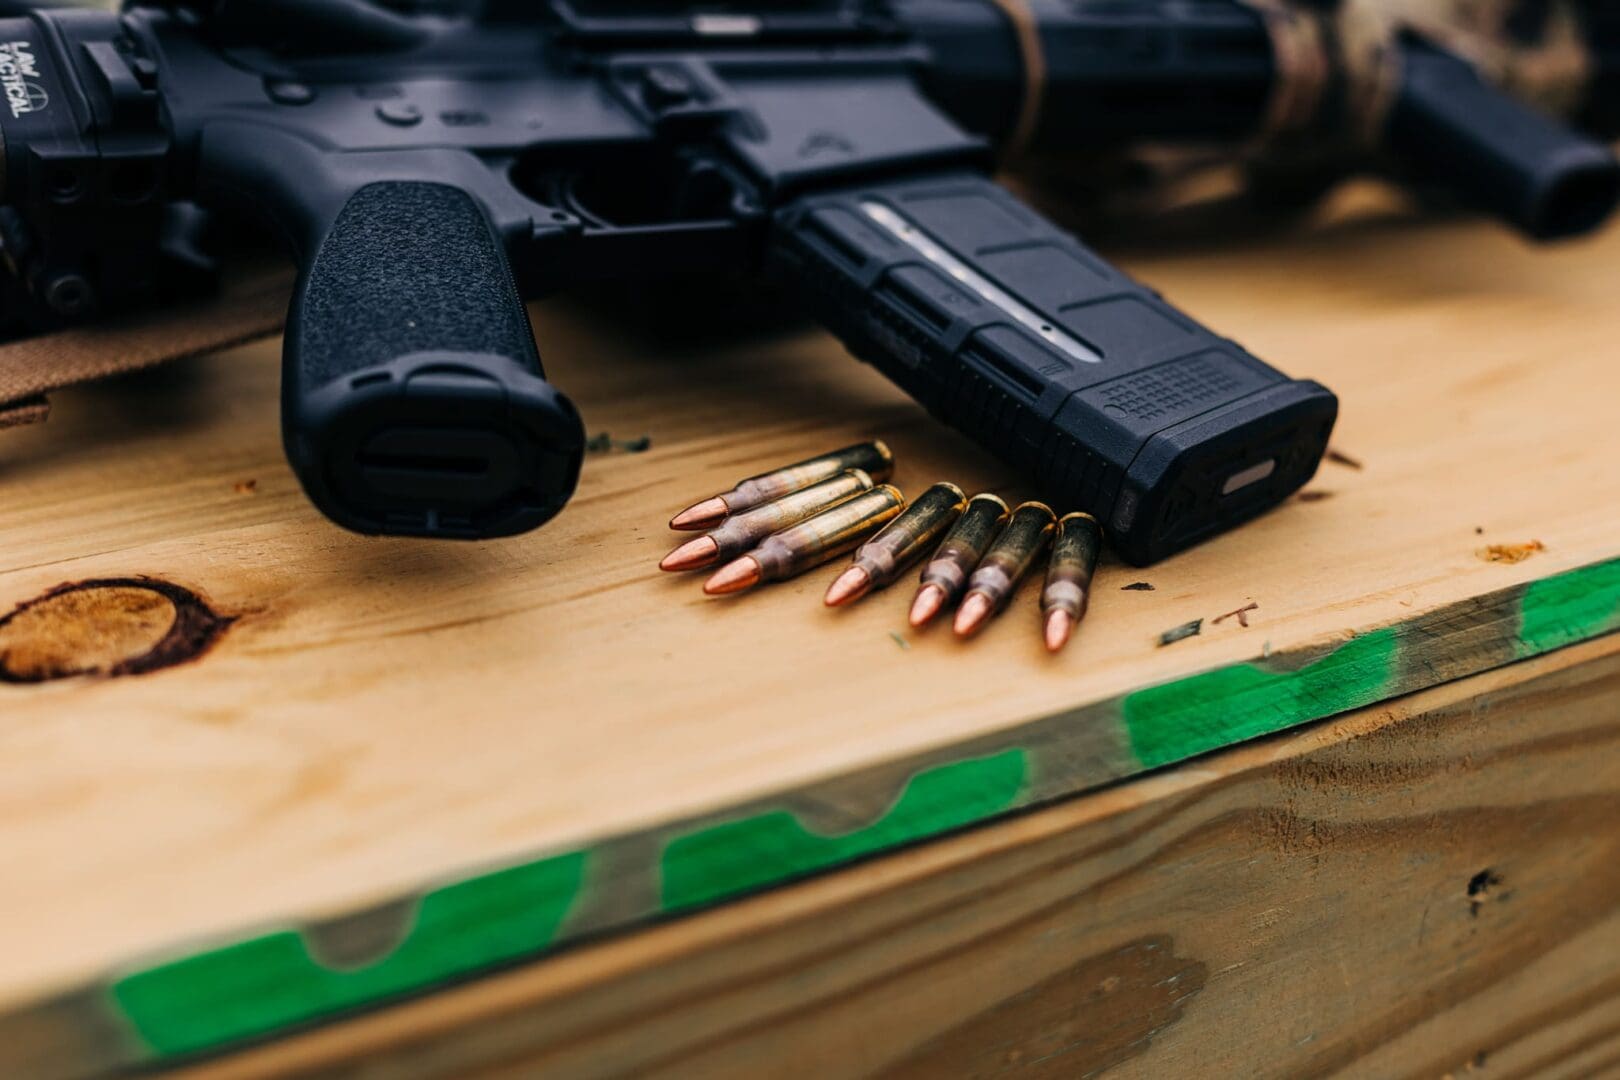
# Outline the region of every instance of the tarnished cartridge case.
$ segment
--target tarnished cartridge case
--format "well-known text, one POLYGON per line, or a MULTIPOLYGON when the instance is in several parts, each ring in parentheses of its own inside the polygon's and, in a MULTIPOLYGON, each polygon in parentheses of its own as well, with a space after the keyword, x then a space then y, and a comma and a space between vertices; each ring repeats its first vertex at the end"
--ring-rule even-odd
POLYGON ((852 564, 832 583, 825 597, 827 606, 836 606, 857 598, 872 590, 884 588, 898 578, 905 568, 930 550, 961 515, 966 505, 966 496, 956 485, 940 481, 929 488, 877 534, 856 550, 852 564))
POLYGON ((965 636, 976 632, 990 617, 1003 609, 1020 583, 1049 544, 1055 525, 1055 514, 1047 505, 1037 502, 1026 502, 1015 508, 1009 516, 1005 526, 970 577, 967 591, 954 623, 954 632, 965 636))
POLYGON ((727 515, 737 513, 776 499, 852 469, 862 470, 876 481, 886 480, 893 471, 893 454, 882 441, 874 440, 849 446, 760 474, 741 481, 732 489, 696 503, 673 518, 669 524, 676 529, 707 529, 727 515))
POLYGON ((883 485, 849 499, 768 537, 747 554, 723 566, 703 587, 711 594, 737 591, 761 582, 779 580, 796 575, 849 551, 900 513, 904 505, 903 493, 891 485, 883 485))
POLYGON ((1101 529, 1095 518, 1083 512, 1065 514, 1058 522, 1041 597, 1041 607, 1045 642, 1049 651, 1057 652, 1066 643, 1075 625, 1085 616, 1102 539, 1101 529))
POLYGON ((970 576, 998 534, 1008 514, 1007 504, 995 494, 981 493, 972 497, 965 510, 921 572, 919 589, 914 600, 909 619, 912 626, 922 626, 940 610, 957 600, 966 588, 970 576))
POLYGON ((806 519, 874 486, 874 480, 863 470, 852 469, 833 477, 727 518, 704 534, 687 541, 669 553, 660 564, 661 569, 676 571, 702 568, 748 551, 772 534, 806 519))

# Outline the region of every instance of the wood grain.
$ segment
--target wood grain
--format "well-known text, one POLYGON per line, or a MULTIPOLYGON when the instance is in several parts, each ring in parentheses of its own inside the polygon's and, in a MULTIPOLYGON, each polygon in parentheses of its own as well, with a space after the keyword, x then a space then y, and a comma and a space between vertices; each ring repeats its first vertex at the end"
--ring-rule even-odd
POLYGON ((1381 209, 1330 216, 1316 228, 1203 251, 1118 253, 1131 270, 1293 375, 1320 377, 1345 403, 1336 445, 1363 466, 1326 465, 1304 500, 1146 572, 1106 563, 1090 618, 1059 658, 1040 649, 1031 593, 968 647, 934 632, 895 639, 908 598, 897 588, 839 613, 819 609, 822 573, 752 595, 714 601, 656 568, 671 510, 759 468, 875 434, 894 446, 907 492, 940 478, 1018 496, 1009 476, 819 334, 725 304, 657 310, 643 296, 537 309, 540 349, 595 431, 652 439, 647 453, 592 456, 572 507, 538 534, 472 546, 351 537, 314 514, 282 461, 275 419, 276 348, 260 345, 56 398, 52 421, 0 441, 8 513, 0 523, 0 609, 76 581, 147 576, 186 588, 231 624, 201 659, 148 674, 0 686, 0 752, 22 767, 0 779, 0 854, 29 872, 7 876, 0 999, 0 1062, 75 1072, 225 1045, 527 957, 546 947, 738 894, 1227 744, 1601 634, 1620 620, 1620 434, 1611 420, 1620 380, 1610 346, 1620 328, 1611 290, 1620 232, 1554 251, 1532 251, 1484 223, 1424 223, 1381 209), (1259 608, 1162 649, 1160 631, 1253 603, 1259 608), (1519 563, 1489 562, 1478 548, 1536 540, 1545 547, 1519 563))
POLYGON ((1611 1074, 1620 1031, 1620 840, 1612 826, 1620 805, 1620 637, 1609 637, 1232 751, 710 912, 198 1068, 184 1080, 243 1080, 281 1074, 345 1075, 359 1065, 396 1077, 636 1076, 1131 1077, 1195 1076, 1564 1077, 1611 1074))

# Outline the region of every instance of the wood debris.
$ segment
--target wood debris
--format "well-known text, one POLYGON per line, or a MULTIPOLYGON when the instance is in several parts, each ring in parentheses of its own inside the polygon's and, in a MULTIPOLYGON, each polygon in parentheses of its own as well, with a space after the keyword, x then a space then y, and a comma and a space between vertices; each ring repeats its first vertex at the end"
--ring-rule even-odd
POLYGON ((1158 645, 1162 647, 1190 637, 1200 635, 1203 619, 1199 618, 1173 628, 1164 632, 1159 636, 1158 645))
POLYGON ((1341 451, 1330 447, 1324 454, 1326 460, 1358 471, 1363 469, 1363 465, 1360 461, 1341 451))
POLYGON ((1155 587, 1151 584, 1145 581, 1138 581, 1122 586, 1122 591, 1155 591, 1155 587))
POLYGON ((237 494, 251 494, 256 492, 257 488, 257 480, 250 478, 237 481, 233 484, 233 491, 237 494))
POLYGON ((899 647, 903 650, 909 651, 911 647, 908 641, 902 636, 898 632, 890 631, 889 635, 899 647))
POLYGON ((1259 605, 1255 602, 1251 602, 1243 607, 1223 614, 1212 619, 1212 623, 1217 624, 1228 618, 1236 617, 1240 626, 1246 629, 1249 625, 1247 615, 1249 611, 1257 610, 1259 605))
POLYGON ((639 453, 648 450, 651 444, 651 436, 643 435, 630 439, 622 440, 615 439, 607 432, 601 432, 592 436, 586 441, 584 448, 587 453, 606 453, 616 450, 626 453, 639 453))
POLYGON ((1525 543, 1509 544, 1492 544, 1476 550, 1476 555, 1484 561, 1511 564, 1521 562, 1538 552, 1545 550, 1544 544, 1537 539, 1525 543))

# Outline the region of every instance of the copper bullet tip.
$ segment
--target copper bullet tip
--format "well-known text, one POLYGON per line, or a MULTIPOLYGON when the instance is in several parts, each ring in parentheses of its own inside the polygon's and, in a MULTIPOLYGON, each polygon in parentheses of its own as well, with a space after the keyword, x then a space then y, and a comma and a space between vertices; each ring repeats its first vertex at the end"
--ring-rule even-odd
POLYGON ((1065 609, 1055 608, 1046 615, 1044 634, 1045 646, 1049 652, 1055 653, 1061 650, 1069 639, 1073 629, 1075 620, 1065 609))
POLYGON ((836 607, 864 596, 871 586, 871 580, 867 571, 859 566, 849 566, 830 585, 824 597, 824 604, 829 607, 836 607))
POLYGON ((668 553, 659 563, 660 569, 666 571, 684 571, 702 568, 717 560, 719 549, 717 542, 709 536, 700 536, 684 542, 668 553))
POLYGON ((716 496, 702 500, 683 510, 672 518, 669 524, 671 529, 680 530, 698 530, 708 528, 724 519, 729 512, 729 507, 723 498, 716 496))
POLYGON ((969 591, 956 614, 953 626, 954 631, 958 636, 967 637, 977 632, 990 616, 993 604, 990 597, 984 593, 976 591, 969 591))
POLYGON ((945 596, 944 590, 936 584, 926 584, 920 587, 915 597, 908 616, 909 624, 914 628, 921 627, 932 619, 942 607, 945 596))
POLYGON ((723 566, 704 583, 703 590, 708 595, 721 595, 745 590, 757 584, 761 578, 759 563, 750 556, 743 556, 723 566))

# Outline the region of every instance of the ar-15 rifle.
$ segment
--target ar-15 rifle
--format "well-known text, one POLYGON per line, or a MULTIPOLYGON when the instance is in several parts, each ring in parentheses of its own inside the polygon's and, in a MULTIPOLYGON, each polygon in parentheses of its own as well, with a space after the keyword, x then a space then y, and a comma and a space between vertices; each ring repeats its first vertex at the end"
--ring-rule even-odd
POLYGON ((360 0, 139 0, 120 14, 56 9, 0 21, 0 113, 4 166, 0 235, 13 276, 6 301, 41 326, 147 303, 184 258, 173 227, 190 207, 256 217, 288 244, 300 268, 284 344, 283 424, 286 453, 312 501, 336 522, 364 532, 475 538, 529 530, 558 512, 575 486, 584 441, 578 413, 544 378, 521 298, 589 279, 758 267, 794 288, 849 348, 1015 467, 1055 503, 1096 513, 1125 559, 1153 561, 1278 503, 1313 474, 1336 416, 1336 398, 1316 382, 1289 379, 1134 282, 988 179, 994 151, 1071 154, 1142 141, 1376 144, 1537 237, 1583 232, 1613 208, 1620 174, 1610 153, 1495 89, 1479 73, 1611 126, 1616 65, 1597 47, 1603 5, 1504 4, 1500 39, 1371 2, 1331 11, 1224 0, 812 0, 719 10, 640 0, 490 0, 476 9, 360 0))

